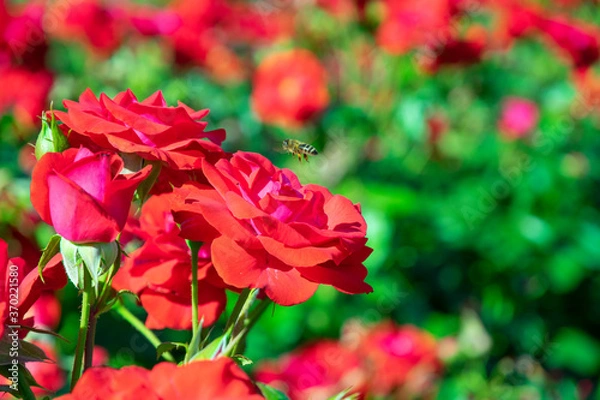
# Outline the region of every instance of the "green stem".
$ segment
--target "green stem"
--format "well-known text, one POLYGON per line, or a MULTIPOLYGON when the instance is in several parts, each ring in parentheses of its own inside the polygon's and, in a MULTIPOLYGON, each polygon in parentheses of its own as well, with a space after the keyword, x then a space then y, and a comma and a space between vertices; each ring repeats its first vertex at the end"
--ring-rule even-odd
POLYGON ((120 267, 121 257, 121 251, 119 247, 119 253, 114 263, 110 267, 107 272, 104 276, 105 278, 103 284, 102 289, 97 302, 97 310, 104 310, 106 301, 107 303, 107 298, 111 292, 111 288, 112 280, 114 276, 118 271, 120 267))
POLYGON ((21 368, 25 368, 25 366, 20 364, 18 366, 19 370, 18 374, 19 380, 18 387, 18 391, 24 400, 35 400, 36 398, 35 394, 33 393, 25 375, 21 370, 21 368))
POLYGON ((78 338, 73 365, 71 384, 71 389, 72 391, 83 372, 83 362, 86 346, 86 342, 88 330, 88 326, 90 318, 91 306, 90 302, 92 293, 91 282, 91 278, 86 268, 82 268, 84 285, 82 299, 81 316, 80 320, 78 338))
POLYGON ((239 318, 240 312, 246 301, 250 293, 250 289, 247 288, 243 289, 238 298, 230 316, 227 322, 225 327, 225 331, 229 330, 239 318))
POLYGON ((93 356, 93 352, 95 340, 95 336, 96 328, 98 317, 96 310, 90 314, 90 316, 87 335, 85 347, 83 372, 92 366, 93 356))
MULTIPOLYGON (((122 317, 128 322, 139 332, 156 348, 161 344, 160 339, 149 329, 132 313, 121 303, 117 303, 113 309, 122 317)), ((162 355, 163 358, 168 361, 175 362, 175 358, 173 356, 170 352, 163 352, 162 355)))
POLYGON ((257 321, 264 311, 272 303, 267 299, 263 300, 251 313, 248 313, 250 307, 254 302, 258 294, 258 289, 253 289, 248 299, 245 303, 235 323, 231 328, 233 332, 233 336, 231 340, 227 345, 221 354, 232 356, 236 350, 247 335, 252 327, 257 321))
POLYGON ((192 337, 196 336, 199 326, 199 311, 198 282, 198 253, 202 243, 189 240, 186 240, 187 244, 191 251, 191 262, 192 280, 191 285, 192 307, 192 337))

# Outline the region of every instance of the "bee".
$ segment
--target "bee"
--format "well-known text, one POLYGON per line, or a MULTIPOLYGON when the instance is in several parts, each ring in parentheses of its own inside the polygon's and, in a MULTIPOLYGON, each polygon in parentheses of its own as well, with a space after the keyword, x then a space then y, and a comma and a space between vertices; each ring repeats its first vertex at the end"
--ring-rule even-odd
POLYGON ((318 153, 315 147, 309 144, 293 139, 285 139, 282 144, 283 150, 298 157, 298 158, 301 163, 302 157, 308 162, 308 155, 317 155, 318 153))

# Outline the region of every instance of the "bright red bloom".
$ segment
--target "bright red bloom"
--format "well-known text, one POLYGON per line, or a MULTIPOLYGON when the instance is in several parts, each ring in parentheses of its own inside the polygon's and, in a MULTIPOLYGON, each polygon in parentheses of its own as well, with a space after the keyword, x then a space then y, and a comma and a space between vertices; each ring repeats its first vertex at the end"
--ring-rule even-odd
POLYGON ((292 399, 298 400, 321 399, 329 398, 347 389, 352 388, 351 393, 364 393, 366 378, 358 355, 337 342, 324 340, 286 355, 274 362, 266 362, 259 365, 256 372, 256 380, 270 385, 284 392, 292 399))
POLYGON ((438 348, 435 338, 428 333, 410 325, 398 326, 390 322, 380 324, 370 329, 358 343, 357 351, 365 361, 368 371, 369 394, 384 395, 393 393, 396 389, 400 388, 413 394, 423 394, 427 390, 431 390, 431 382, 440 371, 442 366, 438 356, 438 348))
POLYGON ((536 103, 527 99, 515 97, 510 97, 503 100, 501 115, 498 124, 498 128, 504 137, 508 139, 514 139, 522 137, 531 132, 537 125, 539 117, 538 107, 536 103))
POLYGON ((204 161, 203 171, 211 186, 188 184, 174 190, 172 204, 176 222, 181 223, 182 237, 203 242, 211 242, 211 255, 214 266, 225 283, 238 288, 256 287, 264 289, 269 298, 281 305, 291 305, 303 302, 312 296, 319 284, 331 285, 342 292, 355 294, 371 292, 372 288, 364 282, 367 272, 362 263, 372 251, 366 245, 366 224, 359 207, 343 196, 331 194, 326 188, 316 185, 302 185, 290 170, 276 168, 264 157, 256 153, 236 152, 230 160, 222 159, 214 165, 204 161))
POLYGON ((56 398, 63 400, 91 400, 118 399, 125 400, 148 399, 154 400, 167 399, 226 400, 230 399, 251 400, 263 399, 258 390, 243 371, 230 358, 221 358, 216 360, 197 361, 181 366, 165 362, 158 364, 150 371, 138 366, 129 366, 118 370, 106 367, 96 367, 88 369, 77 383, 72 393, 56 398))
MULTIPOLYGON (((179 236, 179 231, 172 217, 167 199, 163 194, 151 198, 143 205, 139 228, 134 233, 146 242, 139 248, 129 254, 112 282, 116 290, 127 289, 139 295, 142 305, 148 313, 146 326, 151 329, 192 329, 191 288, 191 253, 184 239, 179 236)), ((223 282, 218 278, 210 261, 209 245, 205 245, 199 252, 199 315, 204 318, 204 325, 211 325, 217 320, 225 307, 226 297, 223 282)))
POLYGON ((67 112, 54 111, 56 116, 62 123, 61 127, 73 148, 82 144, 89 148, 106 149, 129 154, 135 154, 144 159, 162 161, 174 169, 192 170, 200 168, 202 159, 206 157, 217 159, 223 155, 220 145, 225 138, 225 131, 221 129, 209 132, 205 131, 207 123, 199 120, 208 114, 208 109, 195 111, 180 102, 177 107, 168 107, 160 91, 140 102, 130 90, 120 93, 112 99, 102 93, 98 100, 89 88, 80 97, 78 102, 64 100, 67 112))
POLYGON ((133 196, 137 186, 150 174, 150 165, 134 174, 122 175, 118 173, 125 167, 123 161, 119 156, 105 152, 93 153, 84 147, 79 149, 69 149, 62 153, 47 153, 37 163, 32 174, 31 191, 31 202, 44 221, 53 226, 57 233, 70 241, 83 243, 88 242, 113 242, 125 225, 133 196))
MULTIPOLYGON (((66 285, 67 278, 61 262, 60 254, 54 257, 43 270, 43 275, 45 283, 41 281, 36 267, 27 265, 22 258, 8 258, 8 246, 4 241, 0 239, 0 337, 2 337, 6 329, 6 325, 34 326, 34 318, 25 315, 38 299, 42 292, 46 290, 56 290, 66 285), (18 308, 18 316, 10 314, 10 304, 18 308), (18 288, 18 297, 14 292, 14 288, 18 288)), ((24 329, 20 329, 20 335, 24 336, 28 332, 24 329)))
POLYGON ((251 98, 253 109, 261 120, 267 123, 289 127, 298 127, 314 117, 325 109, 329 103, 329 96, 327 86, 327 73, 316 56, 306 50, 295 49, 289 51, 271 54, 260 63, 253 79, 253 86, 251 98))

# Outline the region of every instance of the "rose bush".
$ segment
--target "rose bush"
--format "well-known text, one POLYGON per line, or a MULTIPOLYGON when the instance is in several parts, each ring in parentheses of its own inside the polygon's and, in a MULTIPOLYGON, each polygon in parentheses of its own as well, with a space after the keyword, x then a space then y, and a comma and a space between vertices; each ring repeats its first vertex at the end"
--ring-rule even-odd
POLYGON ((69 149, 62 153, 47 153, 39 161, 32 172, 31 193, 31 202, 43 221, 53 226, 57 233, 68 240, 81 243, 114 241, 125 225, 133 196, 137 187, 150 173, 149 166, 135 173, 124 175, 119 174, 125 165, 119 156, 105 152, 93 153, 84 147, 79 149, 69 149))
POLYGON ((226 284, 239 288, 262 288, 270 299, 281 305, 299 304, 312 296, 319 284, 328 284, 345 293, 368 293, 373 289, 364 282, 367 271, 362 263, 372 251, 366 245, 366 224, 359 207, 343 196, 333 195, 325 188, 317 185, 302 185, 290 170, 277 168, 266 158, 256 153, 236 152, 230 160, 222 159, 214 165, 204 161, 202 170, 211 186, 190 183, 175 189, 170 199, 176 222, 181 224, 181 235, 188 239, 211 243, 211 256, 215 269, 226 284))

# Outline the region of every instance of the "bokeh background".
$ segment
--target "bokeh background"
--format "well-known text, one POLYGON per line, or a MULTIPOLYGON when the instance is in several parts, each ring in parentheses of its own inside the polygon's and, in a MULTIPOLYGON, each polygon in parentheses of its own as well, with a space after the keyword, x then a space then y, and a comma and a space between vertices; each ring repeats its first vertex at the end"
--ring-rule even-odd
MULTIPOLYGON (((269 0, 131 1, 68 0, 23 2, 0 0, 0 235, 10 243, 10 254, 36 261, 51 232, 31 209, 28 191, 34 143, 43 110, 63 108, 62 99, 76 99, 87 88, 112 96, 128 88, 141 100, 160 89, 171 106, 179 100, 195 109, 209 108, 209 128, 226 128, 225 150, 256 151, 297 173, 303 183, 318 183, 361 204, 368 226, 369 245, 375 250, 366 263, 373 294, 349 297, 324 286, 305 305, 269 310, 249 337, 245 355, 257 364, 323 339, 339 340, 343 329, 391 320, 400 325, 411 324, 435 337, 443 367, 427 387, 397 396, 457 399, 600 399, 600 245, 599 180, 600 44, 600 8, 596 1, 410 0, 269 0), (307 163, 280 151, 286 137, 312 144, 320 152, 307 163)), ((133 363, 150 366, 155 362, 155 350, 119 316, 108 313, 100 319, 96 342, 105 349, 104 362, 116 367, 133 363)), ((47 314, 59 335, 75 338, 78 321, 77 293, 70 287, 51 295, 36 313, 47 314)), ((75 343, 54 342, 58 366, 67 370, 75 343)), ((159 331, 162 340, 188 340, 188 332, 159 331)), ((129 306, 143 319, 145 313, 132 302, 129 306)), ((60 369, 51 379, 60 388, 60 369)))

